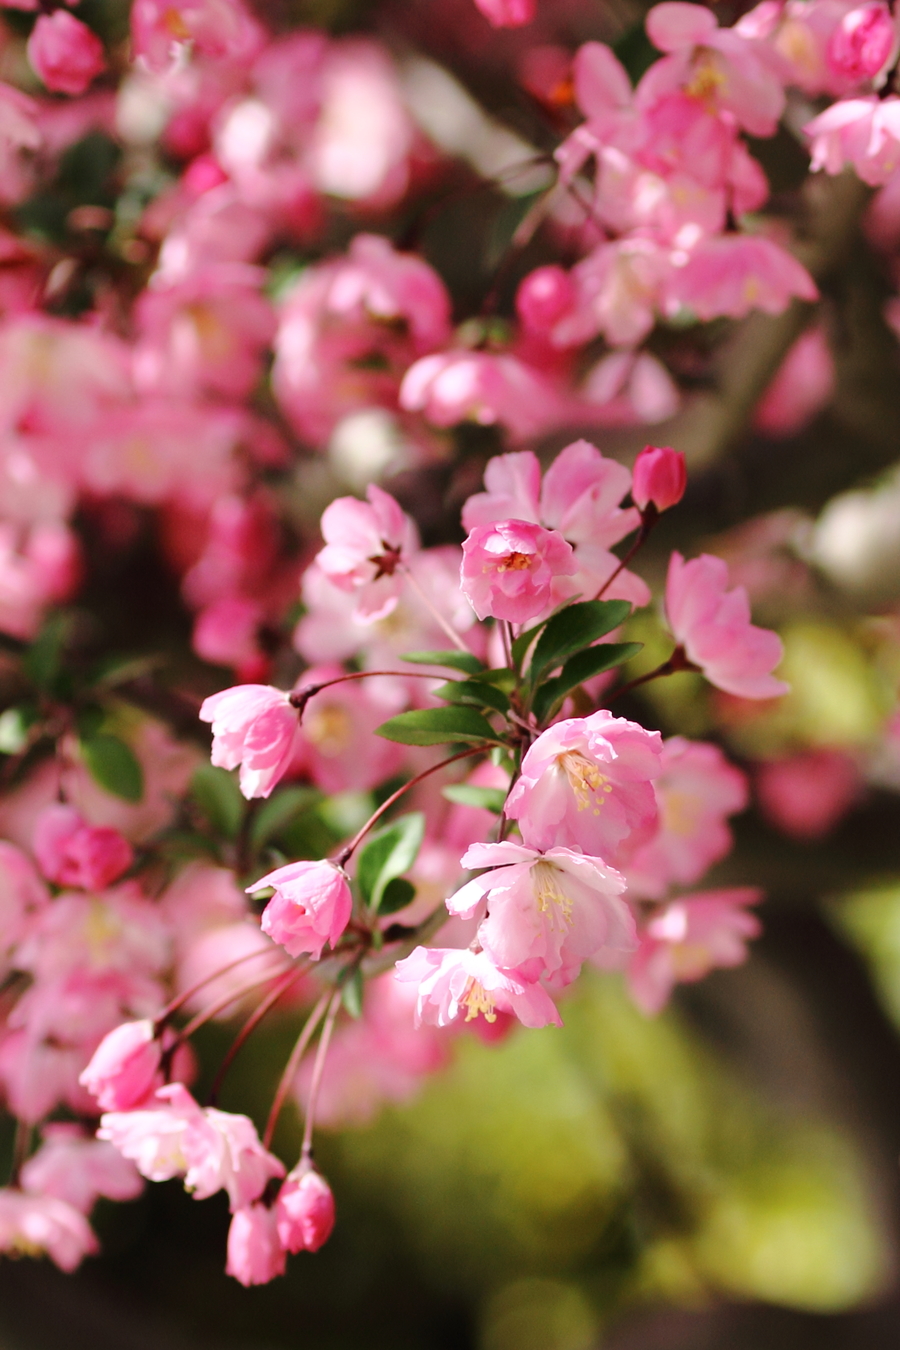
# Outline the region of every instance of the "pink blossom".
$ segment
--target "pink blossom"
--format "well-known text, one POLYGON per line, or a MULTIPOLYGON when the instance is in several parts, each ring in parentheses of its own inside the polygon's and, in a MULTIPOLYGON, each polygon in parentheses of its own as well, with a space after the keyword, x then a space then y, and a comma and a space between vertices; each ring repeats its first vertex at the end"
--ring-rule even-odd
POLYGON ((200 708, 200 719, 212 723, 213 741, 211 763, 230 770, 241 764, 240 787, 245 798, 268 797, 286 770, 296 749, 299 725, 297 711, 292 707, 287 693, 269 686, 252 684, 233 687, 207 698, 200 708))
POLYGON ((150 1108, 103 1114, 97 1138, 110 1141, 126 1157, 135 1162, 139 1172, 149 1180, 160 1181, 183 1175, 185 1187, 200 1201, 223 1189, 227 1191, 233 1213, 260 1197, 270 1177, 284 1176, 283 1164, 260 1145, 256 1130, 250 1118, 209 1107, 202 1110, 182 1083, 173 1083, 155 1092, 156 1105, 150 1108))
POLYGON ((792 345, 774 378, 757 406, 754 416, 754 425, 770 436, 791 436, 803 427, 831 401, 835 385, 835 365, 826 336, 821 326, 813 325, 792 345))
POLYGON ((670 559, 666 590, 666 615, 670 629, 688 657, 716 687, 742 698, 757 699, 774 698, 789 691, 789 686, 770 674, 782 659, 783 647, 776 633, 753 625, 750 620, 750 608, 746 588, 739 586, 727 592, 728 572, 726 563, 712 555, 703 555, 688 562, 676 551, 670 559))
POLYGON ((548 993, 540 984, 529 982, 513 972, 500 970, 485 951, 427 948, 419 946, 406 958, 396 963, 396 979, 417 985, 417 1000, 414 1021, 416 1028, 423 1023, 446 1027, 464 1013, 466 1023, 482 1015, 488 1023, 494 1022, 499 1013, 512 1013, 527 1027, 563 1025, 560 1016, 548 993))
POLYGON ((37 122, 38 107, 34 100, 12 85, 0 81, 0 201, 7 203, 18 201, 26 195, 33 181, 32 163, 34 152, 40 148, 43 138, 37 122))
POLYGON ((74 1271, 85 1256, 95 1254, 99 1248, 96 1239, 83 1214, 72 1206, 51 1196, 36 1196, 4 1188, 0 1193, 0 1250, 12 1256, 46 1253, 64 1272, 74 1271))
POLYGON ((131 33, 135 57, 153 71, 165 71, 189 45, 204 55, 225 59, 244 61, 250 60, 262 44, 263 32, 238 0, 161 0, 135 0, 131 10, 131 33))
POLYGON ((894 21, 887 5, 877 0, 871 0, 843 15, 834 29, 827 46, 827 61, 832 73, 857 83, 877 79, 897 56, 897 35, 894 21))
POLYGON ((656 899, 662 898, 672 884, 689 885, 695 883, 711 865, 726 855, 731 848, 732 836, 726 822, 727 817, 744 809, 748 803, 745 774, 729 763, 718 746, 675 736, 663 742, 660 774, 654 783, 659 809, 659 825, 656 834, 632 856, 626 870, 629 894, 656 899))
POLYGON ((640 937, 640 945, 628 968, 628 986, 633 999, 644 1012, 651 1015, 659 1012, 666 1004, 676 983, 698 981, 713 968, 739 966, 747 957, 746 943, 761 932, 759 921, 745 909, 760 900, 760 892, 751 888, 733 888, 687 896, 671 902, 650 919, 640 937))
POLYGON ((475 0, 476 6, 493 27, 517 27, 530 23, 535 17, 537 0, 475 0))
POLYGON ((536 849, 575 848, 617 866, 652 836, 657 822, 657 806, 652 781, 660 772, 661 737, 643 727, 602 710, 586 718, 573 718, 556 723, 541 734, 524 756, 520 776, 507 799, 506 814, 518 822, 525 846, 536 849))
POLYGON ((838 750, 818 749, 763 763, 757 769, 755 789, 761 810, 768 820, 790 837, 810 841, 823 837, 835 826, 859 798, 861 787, 860 770, 852 757, 838 750))
MULTIPOLYGON (((593 597, 620 564, 611 548, 639 526, 639 513, 632 508, 621 509, 620 503, 631 487, 631 476, 624 466, 605 456, 585 439, 564 447, 542 477, 538 459, 531 451, 497 456, 488 461, 484 477, 486 492, 472 495, 463 506, 463 525, 467 530, 512 517, 558 531, 573 547, 577 569, 574 575, 554 578, 551 587, 553 605, 570 596, 593 597)), ((610 598, 623 598, 641 606, 650 600, 649 590, 641 579, 624 569, 607 593, 610 598)))
POLYGON ((63 9, 58 9, 51 14, 39 14, 27 44, 27 54, 30 65, 49 90, 72 95, 82 94, 106 67, 103 44, 90 28, 63 9))
POLYGON ((192 646, 195 653, 205 661, 218 665, 231 666, 243 681, 251 682, 266 675, 271 664, 259 645, 259 633, 265 617, 264 608, 258 601, 238 596, 218 598, 201 610, 196 619, 192 636, 192 646))
POLYGON ((527 275, 519 285, 516 296, 516 309, 525 329, 535 335, 549 336, 560 319, 571 310, 576 301, 576 292, 569 273, 556 263, 539 267, 527 275))
POLYGON ((604 947, 620 951, 632 951, 636 944, 633 918, 626 902, 621 897, 626 885, 623 877, 596 857, 587 857, 568 848, 552 848, 543 853, 507 840, 497 844, 473 844, 460 861, 465 868, 490 868, 466 884, 446 901, 449 913, 469 918, 487 903, 489 912, 477 931, 480 944, 498 966, 537 976, 559 974, 567 983, 576 976, 582 962, 604 947))
POLYGON ((35 916, 48 902, 47 888, 38 875, 30 858, 12 843, 0 839, 0 939, 0 954, 6 955, 21 942, 31 927, 35 916))
MULTIPOLYGON (((333 685, 312 696, 304 708, 296 757, 292 767, 295 772, 303 771, 325 792, 368 790, 400 771, 406 754, 400 746, 375 734, 376 728, 408 705, 407 687, 401 679, 377 677, 333 685)), ((294 693, 343 674, 339 667, 316 667, 304 672, 294 693)))
POLYGON ((804 132, 811 140, 811 170, 822 170, 831 175, 839 174, 848 162, 863 181, 873 187, 883 185, 900 166, 900 99, 896 94, 880 99, 873 95, 839 100, 805 125, 804 132))
POLYGON ((334 947, 349 922, 352 908, 352 898, 346 875, 340 867, 328 861, 313 862, 298 861, 279 868, 261 878, 248 889, 251 893, 271 885, 276 892, 266 907, 261 920, 262 929, 294 958, 307 952, 318 960, 327 941, 334 947))
POLYGON ((81 559, 77 536, 61 521, 36 522, 26 531, 18 529, 9 522, 0 522, 0 630, 23 640, 32 640, 38 631, 46 608, 52 602, 67 599, 75 589, 81 577, 81 559))
POLYGON ((475 527, 463 543, 463 560, 460 572, 460 586, 481 620, 490 616, 522 624, 547 609, 552 593, 552 583, 556 577, 571 575, 577 570, 572 548, 560 534, 522 520, 512 519, 475 527))
POLYGON ((642 512, 651 504, 659 512, 664 511, 677 504, 683 496, 686 488, 687 476, 684 453, 668 447, 647 446, 638 455, 633 469, 632 496, 635 503, 642 512))
POLYGON ((321 530, 326 545, 316 556, 317 565, 337 588, 357 593, 356 613, 362 620, 373 622, 388 615, 396 605, 403 581, 402 570, 418 549, 418 534, 412 519, 405 514, 394 498, 372 483, 367 489, 367 503, 352 497, 337 498, 322 513, 321 530))
POLYGON ((43 1144, 22 1167, 21 1184, 23 1189, 32 1194, 47 1196, 63 1201, 84 1214, 88 1214, 99 1196, 118 1201, 129 1201, 141 1193, 143 1183, 134 1165, 109 1144, 86 1136, 78 1125, 58 1123, 45 1125, 42 1130, 43 1144))
POLYGON ((550 339, 558 346, 582 345, 601 333, 611 345, 631 347, 643 341, 653 328, 657 311, 662 305, 672 267, 669 251, 651 238, 629 237, 602 243, 572 268, 571 277, 575 290, 575 305, 553 328, 550 339))
POLYGON ((667 308, 672 314, 684 307, 705 322, 722 315, 741 319, 755 308, 774 315, 782 312, 794 297, 810 302, 818 298, 818 290, 809 274, 799 261, 765 236, 733 235, 702 239, 670 276, 667 291, 667 308))
POLYGON ((301 1251, 315 1252, 325 1243, 333 1230, 335 1219, 335 1206, 332 1191, 324 1177, 310 1164, 300 1163, 286 1178, 279 1193, 275 1209, 278 1236, 283 1249, 295 1254, 301 1251))
POLYGON ((407 411, 420 412, 436 427, 449 427, 465 421, 473 421, 481 425, 503 424, 514 439, 521 441, 541 434, 565 421, 567 404, 543 371, 511 354, 485 351, 453 350, 423 357, 410 366, 403 378, 399 393, 400 406, 407 411))
POLYGON ((152 1022, 148 1019, 123 1023, 105 1036, 78 1080, 90 1091, 103 1111, 127 1111, 137 1106, 162 1084, 160 1069, 162 1050, 152 1022))
POLYGON ((51 881, 61 886, 72 886, 88 890, 102 890, 113 883, 131 866, 134 855, 130 843, 115 829, 89 827, 73 807, 55 803, 44 810, 36 820, 33 843, 34 853, 43 874, 51 881))
POLYGON ((265 1284, 285 1273, 286 1253, 279 1238, 275 1211, 260 1202, 239 1208, 234 1214, 230 1224, 227 1245, 226 1273, 246 1287, 265 1284))

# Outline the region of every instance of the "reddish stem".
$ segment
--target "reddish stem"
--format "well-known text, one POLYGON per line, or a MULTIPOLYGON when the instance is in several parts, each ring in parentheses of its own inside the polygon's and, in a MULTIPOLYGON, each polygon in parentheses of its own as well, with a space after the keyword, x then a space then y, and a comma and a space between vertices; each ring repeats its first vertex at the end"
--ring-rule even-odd
POLYGON ((658 667, 646 674, 629 681, 614 692, 607 701, 609 703, 638 687, 658 678, 685 671, 699 672, 700 668, 686 657, 683 646, 679 645, 675 649, 670 657, 658 667))
POLYGON ((332 996, 330 991, 326 991, 315 1005, 302 1030, 287 1062, 278 1085, 262 1139, 263 1146, 269 1150, 277 1122, 303 1056, 332 996))
POLYGON ((308 1160, 312 1152, 312 1138, 314 1126, 316 1105, 328 1052, 329 1044, 341 1002, 342 994, 339 988, 332 997, 316 1054, 306 1111, 301 1153, 301 1160, 308 1160))
POLYGON ((208 975, 171 1001, 157 1017, 154 1024, 157 1036, 169 1019, 177 1012, 204 987, 236 967, 252 959, 262 956, 273 956, 278 955, 274 948, 270 949, 263 948, 257 951, 245 954, 228 963, 214 972, 208 975))
POLYGON ((328 687, 345 682, 374 677, 418 678, 434 681, 442 677, 434 674, 416 671, 395 671, 368 670, 348 673, 293 691, 289 697, 290 704, 298 711, 301 721, 307 703, 310 699, 328 687))
POLYGON ((224 1056, 215 1077, 208 1096, 208 1105, 215 1106, 220 1088, 228 1070, 239 1052, 250 1036, 268 1013, 291 987, 306 972, 301 969, 287 972, 285 976, 258 1006, 247 1020, 224 1056))
POLYGON ((653 503, 649 503, 641 513, 641 523, 636 537, 623 558, 610 576, 595 595, 594 599, 599 600, 625 568, 642 546, 655 525, 659 517, 659 512, 653 503))
POLYGON ((248 984, 241 986, 225 995, 208 1007, 202 1010, 177 1033, 176 1043, 185 1041, 206 1022, 230 1005, 237 1002, 247 994, 278 978, 273 974, 269 974, 248 984))

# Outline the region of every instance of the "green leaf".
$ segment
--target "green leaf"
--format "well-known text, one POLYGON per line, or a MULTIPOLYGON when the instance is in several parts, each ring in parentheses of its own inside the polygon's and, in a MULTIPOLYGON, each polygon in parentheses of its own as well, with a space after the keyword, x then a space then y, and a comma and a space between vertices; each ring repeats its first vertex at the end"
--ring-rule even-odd
POLYGON ((589 601, 569 605, 549 620, 535 648, 530 667, 530 677, 534 684, 545 671, 560 665, 570 656, 589 646, 623 622, 631 612, 631 606, 627 601, 589 601))
POLYGON ((548 619, 540 622, 518 636, 511 644, 511 652, 514 664, 519 668, 531 644, 537 636, 550 620, 548 619))
POLYGON ((363 999, 363 981, 361 971, 356 967, 343 984, 341 994, 343 1004, 346 1010, 353 1018, 357 1019, 362 1015, 363 999))
POLYGON ((138 802, 142 799, 144 786, 142 769, 132 750, 124 741, 110 734, 96 734, 82 739, 80 743, 84 760, 93 778, 105 790, 130 802, 138 802))
POLYGON ((216 835, 235 840, 239 832, 246 804, 240 792, 236 774, 225 769, 206 764, 197 768, 192 776, 191 789, 194 798, 216 835))
POLYGON ((79 735, 83 739, 89 738, 99 733, 105 720, 105 714, 103 709, 97 705, 93 704, 80 708, 76 715, 76 723, 79 735))
POLYGON ((69 616, 58 612, 48 618, 37 638, 24 654, 23 663, 27 676, 41 689, 50 689, 60 672, 64 645, 71 626, 69 616))
POLYGON ((359 853, 356 878, 364 903, 377 913, 389 883, 413 866, 424 836, 425 818, 424 813, 416 812, 401 817, 374 833, 359 853))
POLYGON ((486 707, 504 714, 508 712, 510 705, 509 698, 502 690, 479 680, 471 679, 462 681, 450 681, 434 691, 436 696, 454 704, 469 704, 481 707, 486 707))
POLYGON ((485 668, 483 663, 473 654, 459 650, 434 650, 432 651, 420 651, 404 654, 401 659, 411 663, 429 665, 460 670, 468 674, 476 675, 485 668))
POLYGON ((597 675, 629 660, 642 649, 643 643, 632 643, 603 644, 578 652, 566 662, 559 676, 547 681, 538 688, 533 701, 533 710, 538 722, 542 722, 558 702, 571 690, 597 675))
POLYGON ((283 789, 264 802, 254 818, 250 833, 251 843, 256 848, 262 847, 273 837, 279 835, 294 819, 319 801, 321 794, 314 788, 307 786, 296 786, 283 789))
POLYGON ((458 705, 447 707, 411 711, 395 716, 376 729, 376 733, 384 738, 404 744, 417 745, 433 745, 451 742, 471 743, 498 742, 498 736, 484 716, 471 707, 458 705))
POLYGON ((411 902, 415 896, 416 892, 415 886, 405 878, 395 878, 389 882, 384 891, 379 909, 379 914, 390 914, 406 908, 411 902))
POLYGON ((492 811, 499 815, 502 811, 506 800, 507 792, 501 788, 479 786, 472 784, 461 783, 449 785, 443 788, 443 796, 449 800, 457 804, 485 809, 492 811))

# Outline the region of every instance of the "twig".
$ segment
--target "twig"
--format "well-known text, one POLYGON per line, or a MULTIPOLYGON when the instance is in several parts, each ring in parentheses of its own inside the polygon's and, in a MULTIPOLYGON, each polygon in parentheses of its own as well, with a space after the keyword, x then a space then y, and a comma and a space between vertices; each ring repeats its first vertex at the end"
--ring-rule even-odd
POLYGON ((330 990, 324 993, 314 1007, 302 1030, 287 1062, 276 1091, 263 1136, 262 1142, 266 1150, 270 1147, 279 1116, 298 1069, 303 1056, 332 996, 330 990))

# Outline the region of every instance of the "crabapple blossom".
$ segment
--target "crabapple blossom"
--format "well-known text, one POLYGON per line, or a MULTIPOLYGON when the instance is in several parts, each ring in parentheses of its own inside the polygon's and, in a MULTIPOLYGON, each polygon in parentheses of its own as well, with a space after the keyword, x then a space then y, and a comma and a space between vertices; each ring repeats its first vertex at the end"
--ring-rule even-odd
POLYGON ((518 823, 526 847, 546 851, 558 846, 577 849, 618 866, 653 834, 659 813, 652 781, 660 774, 662 742, 658 733, 602 710, 586 718, 565 719, 551 726, 536 739, 523 758, 520 776, 506 800, 506 814, 518 823))
POLYGON ((99 38, 84 24, 64 9, 57 9, 52 13, 43 13, 38 17, 27 44, 27 54, 30 65, 49 90, 70 95, 82 94, 106 67, 103 45, 99 38))
POLYGON ((747 942, 759 934, 761 925, 755 916, 747 912, 747 907, 760 901, 760 893, 752 888, 733 888, 696 894, 673 900, 650 919, 640 937, 640 944, 627 969, 628 987, 635 1002, 647 1014, 657 1014, 666 1004, 676 983, 698 981, 713 968, 738 966, 747 958, 747 942))
POLYGON ((233 1215, 229 1229, 227 1247, 226 1273, 246 1287, 269 1283, 273 1278, 284 1274, 287 1254, 279 1238, 275 1211, 259 1202, 238 1208, 233 1215))
POLYGON ((677 504, 683 496, 686 487, 687 477, 684 453, 668 447, 657 447, 647 446, 637 457, 632 473, 632 497, 639 510, 644 511, 651 503, 657 512, 664 511, 677 504))
POLYGON ((87 1137, 77 1124, 56 1123, 43 1126, 41 1147, 23 1166, 20 1179, 23 1190, 32 1194, 55 1197, 85 1214, 89 1214, 97 1198, 103 1197, 118 1201, 128 1201, 139 1195, 143 1188, 143 1182, 134 1165, 126 1159, 109 1143, 87 1137))
POLYGON ((335 1215, 334 1197, 328 1183, 312 1165, 300 1163, 286 1178, 281 1187, 275 1207, 277 1235, 282 1246, 287 1252, 296 1254, 301 1251, 315 1252, 326 1242, 334 1227, 335 1215))
POLYGON ((103 890, 119 878, 133 863, 134 853, 130 843, 115 829, 89 827, 74 808, 60 804, 46 807, 36 821, 33 844, 34 853, 43 874, 51 881, 63 887, 73 886, 89 890, 103 890))
POLYGON ((869 80, 876 81, 897 56, 897 31, 889 7, 878 0, 871 0, 843 15, 833 31, 827 47, 826 59, 833 74, 857 83, 869 80))
POLYGON ((845 99, 833 104, 805 125, 804 132, 811 142, 811 171, 823 170, 831 176, 840 173, 846 164, 850 164, 862 181, 871 186, 879 186, 888 181, 900 165, 900 98, 893 94, 881 100, 873 95, 845 99))
POLYGON ((121 1024, 104 1037, 79 1080, 97 1100, 102 1111, 128 1111, 145 1101, 156 1088, 162 1086, 160 1067, 162 1049, 152 1022, 148 1019, 121 1024))
POLYGON ((500 1013, 513 1013, 527 1028, 562 1024, 560 1016, 548 993, 540 984, 528 981, 516 972, 501 970, 485 951, 430 948, 419 946, 406 958, 396 963, 396 979, 416 985, 418 991, 413 1025, 434 1024, 440 1027, 448 1026, 463 1015, 466 1022, 482 1016, 491 1024, 500 1013))
MULTIPOLYGON (((393 776, 403 765, 404 753, 401 747, 375 734, 376 728, 407 704, 406 687, 401 679, 377 676, 370 679, 333 684, 310 697, 304 708, 297 749, 292 772, 302 766, 314 783, 324 791, 367 790, 393 776)), ((343 672, 339 667, 315 667, 304 673, 293 691, 300 696, 307 689, 340 677, 343 672)))
POLYGON ((99 1249, 96 1238, 83 1214, 71 1205, 52 1196, 39 1196, 5 1188, 0 1191, 0 1250, 13 1256, 26 1254, 45 1253, 64 1271, 73 1272, 85 1256, 94 1254, 99 1249))
POLYGON ((322 514, 321 529, 325 544, 315 558, 318 566, 331 582, 340 589, 356 593, 356 614, 364 621, 373 622, 388 615, 397 604, 402 584, 402 570, 419 547, 416 527, 393 497, 372 483, 367 490, 367 503, 348 496, 333 501, 322 514))
POLYGON ((636 944, 633 916, 622 897, 626 880, 596 857, 588 857, 569 848, 555 847, 542 852, 508 841, 495 844, 473 844, 461 859, 462 867, 490 869, 467 883, 446 901, 449 913, 469 918, 487 901, 488 913, 478 928, 478 941, 498 966, 536 975, 560 973, 567 982, 576 976, 582 962, 603 947, 621 951, 631 951, 636 944))
POLYGON ((740 585, 728 592, 728 567, 721 559, 705 554, 688 562, 676 551, 670 559, 666 589, 666 615, 670 629, 692 663, 699 667, 710 682, 726 692, 743 698, 758 699, 774 698, 788 691, 789 686, 770 674, 781 660, 783 649, 777 634, 750 623, 750 609, 746 589, 740 585))
POLYGON ((300 861, 278 868, 259 879, 247 890, 254 892, 271 885, 276 891, 262 915, 261 925, 264 932, 294 957, 309 952, 314 959, 318 960, 327 941, 333 948, 349 922, 352 906, 352 898, 346 875, 341 867, 329 862, 308 862, 300 861))
POLYGON ((577 570, 571 545, 558 533, 519 519, 510 519, 472 529, 463 545, 463 560, 460 571, 460 586, 480 620, 490 616, 518 623, 537 617, 548 607, 552 593, 552 583, 556 577, 571 575, 577 570))
POLYGON ((823 837, 847 813, 860 797, 862 788, 860 767, 847 752, 823 748, 765 762, 757 767, 755 789, 760 808, 767 819, 787 835, 802 840, 813 840, 823 837))
POLYGON ((518 27, 529 23, 534 19, 538 0, 473 0, 477 8, 494 27, 518 27))
POLYGON ((200 710, 200 719, 211 723, 213 736, 212 764, 231 770, 241 765, 240 786, 245 798, 268 797, 287 769, 295 752, 299 735, 299 719, 287 693, 269 686, 252 684, 233 687, 205 699, 200 710))

